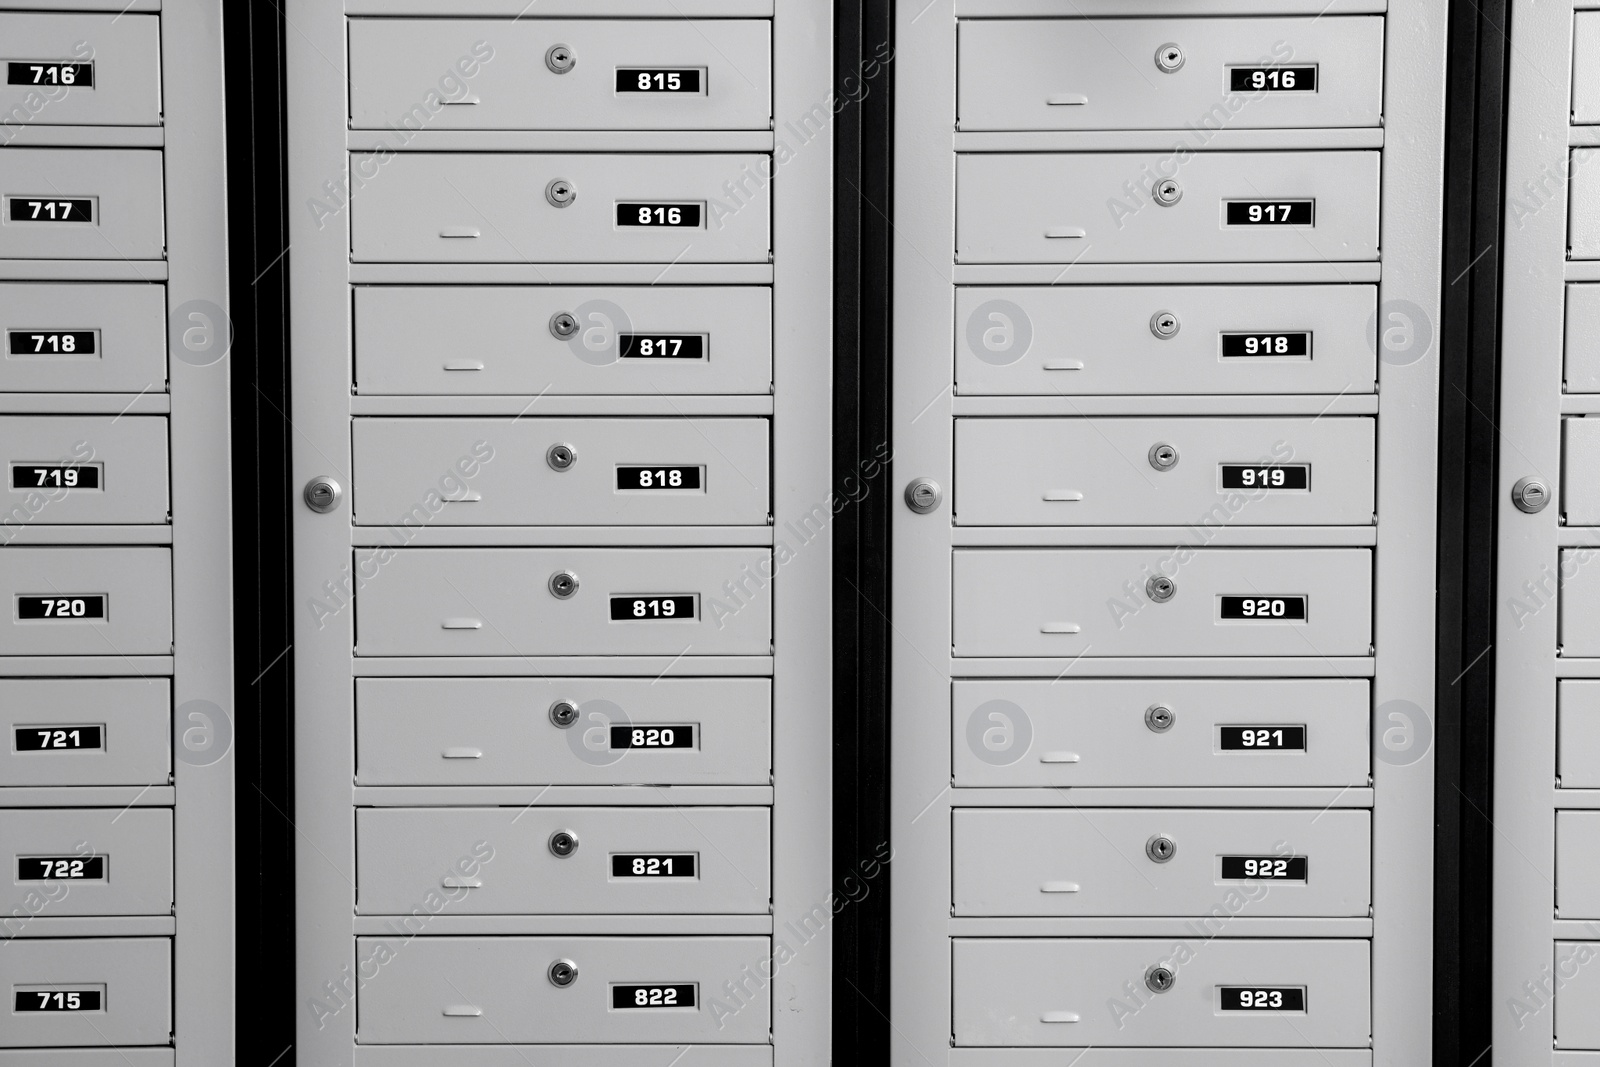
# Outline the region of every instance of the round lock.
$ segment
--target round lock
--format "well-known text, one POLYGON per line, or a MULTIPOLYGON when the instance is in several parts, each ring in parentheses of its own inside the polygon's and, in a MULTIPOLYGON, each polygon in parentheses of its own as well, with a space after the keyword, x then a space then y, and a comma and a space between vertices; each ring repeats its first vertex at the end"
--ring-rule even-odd
POLYGON ((1177 315, 1169 311, 1158 311, 1151 317, 1149 325, 1153 335, 1161 339, 1169 339, 1177 335, 1182 327, 1177 315))
POLYGON ((907 485, 904 495, 905 502, 910 509, 919 514, 926 514, 936 510, 942 499, 942 490, 938 483, 930 479, 920 478, 913 481, 907 485))
POLYGON ((548 841, 548 847, 551 853, 557 857, 564 858, 571 856, 577 850, 579 842, 577 837, 573 832, 565 830, 558 830, 551 835, 548 841))
POLYGON ((327 513, 336 509, 342 497, 342 488, 339 482, 330 476, 318 476, 307 483, 303 491, 303 500, 310 509, 319 513, 327 513))
POLYGON ((571 182, 565 179, 558 178, 551 181, 547 186, 545 193, 548 202, 558 208, 565 208, 571 205, 576 199, 576 193, 575 188, 571 182))
POLYGON ((1163 603, 1172 599, 1176 592, 1176 583, 1172 578, 1165 576, 1152 576, 1146 583, 1145 591, 1150 600, 1157 603, 1163 603))
POLYGON ((1148 452, 1147 457, 1150 464, 1155 470, 1164 472, 1173 469, 1179 462, 1179 453, 1175 447, 1166 443, 1158 443, 1151 446, 1148 452))
POLYGON ((545 55, 545 61, 548 69, 557 74, 566 74, 574 68, 576 62, 573 50, 565 44, 555 44, 548 49, 545 55))
POLYGON ((569 599, 577 592, 580 584, 578 577, 570 571, 562 571, 551 575, 547 584, 550 593, 558 599, 569 599))
POLYGON ((579 717, 579 710, 574 702, 566 700, 561 700, 552 704, 549 710, 549 718, 555 726, 565 729, 570 727, 576 723, 579 717))
POLYGON ((1171 860, 1176 854, 1177 846, 1174 840, 1164 835, 1154 835, 1146 842, 1145 850, 1148 858, 1152 861, 1158 863, 1165 863, 1171 860))
POLYGON ((1185 62, 1185 56, 1180 46, 1175 43, 1170 42, 1160 46, 1155 55, 1155 61, 1158 69, 1165 73, 1173 73, 1182 68, 1185 62))
POLYGON ((1176 977, 1173 971, 1165 966, 1155 965, 1147 970, 1145 976, 1145 985, 1154 993, 1165 993, 1174 987, 1176 977))
POLYGON ((1175 713, 1169 708, 1163 705, 1157 704, 1151 706, 1146 710, 1144 719, 1148 729, 1157 733, 1163 733, 1171 729, 1175 722, 1175 713))
POLYGON ((579 324, 575 316, 568 312, 562 311, 552 316, 549 322, 549 329, 552 335, 558 339, 563 340, 571 339, 578 331, 579 324))
POLYGON ((551 446, 547 451, 546 456, 547 463, 554 471, 563 472, 569 470, 574 466, 577 460, 577 452, 573 446, 563 443, 558 443, 551 446))
POLYGON ((1549 502, 1552 494, 1547 484, 1539 478, 1525 477, 1518 480, 1513 487, 1512 492, 1513 504, 1524 513, 1533 514, 1540 512, 1549 502))
POLYGON ((1162 206, 1172 206, 1181 200, 1183 193, 1180 185, 1172 177, 1160 181, 1153 187, 1153 195, 1156 202, 1162 206))
POLYGON ((564 988, 573 984, 578 976, 578 966, 569 959, 558 959, 550 964, 547 973, 550 982, 557 987, 564 988))

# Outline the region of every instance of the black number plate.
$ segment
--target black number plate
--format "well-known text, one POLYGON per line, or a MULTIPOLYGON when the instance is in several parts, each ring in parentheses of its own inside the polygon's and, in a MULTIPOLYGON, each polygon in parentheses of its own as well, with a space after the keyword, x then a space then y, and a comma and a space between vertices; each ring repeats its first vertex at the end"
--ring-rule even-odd
POLYGON ((702 489, 701 468, 697 466, 648 466, 618 465, 615 485, 618 490, 671 490, 675 489, 696 490, 702 489))
POLYGON ((84 857, 23 857, 18 859, 18 881, 95 880, 105 880, 105 857, 100 856, 84 857))
POLYGON ((1221 488, 1228 489, 1309 490, 1310 464, 1268 465, 1222 464, 1221 469, 1221 488))
POLYGON ((1226 880, 1244 880, 1307 881, 1308 862, 1306 857, 1267 857, 1221 856, 1221 877, 1226 880))
POLYGON ((13 464, 12 469, 12 489, 35 488, 59 488, 100 489, 100 467, 91 465, 87 466, 55 464, 13 464))
POLYGON ((698 228, 702 226, 703 205, 699 203, 657 203, 619 202, 616 207, 616 223, 619 227, 698 228))
POLYGON ((1306 751, 1306 727, 1302 725, 1264 725, 1260 726, 1220 726, 1220 746, 1223 751, 1306 751))
POLYGON ((617 878, 694 878, 696 869, 696 856, 692 854, 612 854, 611 859, 611 875, 617 878))
POLYGON ((693 620, 697 618, 697 595, 645 596, 614 596, 610 598, 610 617, 612 621, 646 621, 693 620))
POLYGON ((18 595, 17 600, 18 618, 22 620, 57 620, 68 621, 105 618, 106 599, 104 595, 46 596, 39 595, 18 595))
POLYGON ((1275 201, 1227 201, 1225 205, 1227 226, 1269 226, 1274 225, 1297 226, 1314 226, 1314 200, 1279 200, 1275 201))
POLYGON ((651 726, 622 726, 612 725, 610 729, 610 746, 612 750, 635 749, 691 749, 695 746, 693 725, 651 726))
POLYGON ((94 84, 93 63, 48 62, 44 61, 7 61, 7 84, 12 85, 62 86, 93 88, 94 84))
POLYGON ((619 336, 619 359, 688 359, 699 360, 705 358, 706 336, 680 334, 652 335, 625 333, 619 336))
POLYGON ((645 985, 628 984, 612 986, 612 1010, 641 1009, 690 1008, 696 1007, 696 986, 692 984, 657 984, 645 985))
POLYGON ((53 989, 48 990, 15 990, 14 995, 14 1012, 77 1012, 100 1011, 102 1007, 102 992, 98 989, 53 989))
POLYGON ((93 222, 93 200, 88 198, 66 198, 50 199, 15 196, 9 198, 9 220, 15 222, 21 221, 54 222, 93 222))
POLYGON ((1311 332, 1287 332, 1283 333, 1222 333, 1221 338, 1223 358, 1277 357, 1309 357, 1311 350, 1311 332))
POLYGON ((616 93, 676 93, 697 94, 701 93, 702 71, 697 69, 635 68, 618 68, 616 72, 616 93))
POLYGON ((1237 92, 1316 92, 1318 67, 1313 65, 1288 67, 1229 67, 1229 90, 1237 92))
POLYGON ((1305 987, 1237 987, 1225 986, 1220 988, 1222 1011, 1305 1012, 1305 987))
POLYGON ((104 748, 103 731, 101 725, 66 725, 62 726, 21 726, 14 729, 14 747, 16 751, 51 751, 100 750, 104 748))
POLYGON ((1250 596, 1225 595, 1220 597, 1220 616, 1223 620, 1276 622, 1285 621, 1304 621, 1307 617, 1307 600, 1306 596, 1282 595, 1250 596))
POLYGON ((36 331, 15 330, 8 332, 8 354, 13 355, 94 355, 96 351, 96 335, 94 331, 36 331))

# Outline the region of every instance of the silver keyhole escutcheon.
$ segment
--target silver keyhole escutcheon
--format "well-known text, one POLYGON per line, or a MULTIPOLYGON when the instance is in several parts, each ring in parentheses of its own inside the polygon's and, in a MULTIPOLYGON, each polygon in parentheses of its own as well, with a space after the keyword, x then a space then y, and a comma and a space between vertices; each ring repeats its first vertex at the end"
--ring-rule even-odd
POLYGON ((1144 719, 1148 729, 1157 733, 1163 733, 1171 729, 1175 722, 1175 713, 1169 708, 1163 705, 1157 704, 1149 707, 1145 712, 1144 719))
POLYGON ((564 472, 572 468, 577 461, 577 452, 573 446, 563 443, 558 443, 551 446, 547 451, 546 456, 547 464, 555 471, 564 472))
POLYGON ((1179 451, 1173 446, 1166 443, 1155 443, 1149 450, 1147 456, 1149 463, 1155 470, 1164 472, 1173 469, 1179 462, 1179 451))
POLYGON ((1176 583, 1172 578, 1165 576, 1153 576, 1147 580, 1145 591, 1150 600, 1157 603, 1163 603, 1172 599, 1176 593, 1176 583))
POLYGON ((549 718, 553 725, 563 729, 569 728, 576 723, 579 717, 579 710, 574 702, 566 700, 561 700, 552 704, 549 710, 549 718))
POLYGON ((1158 311, 1151 317, 1149 325, 1153 335, 1161 339, 1169 339, 1177 335, 1182 327, 1177 315, 1169 311, 1158 311))
POLYGON ((1166 178, 1157 182, 1153 189, 1153 195, 1156 202, 1162 206, 1172 206, 1181 200, 1183 195, 1182 188, 1176 180, 1171 178, 1166 178))
POLYGON ((550 576, 547 585, 550 593, 558 599, 570 599, 578 590, 580 583, 578 577, 570 571, 561 571, 550 576))
POLYGON ((1173 971, 1165 966, 1155 965, 1146 970, 1145 983, 1148 989, 1156 993, 1164 993, 1172 989, 1175 983, 1176 977, 1173 971))
POLYGON ((1183 67, 1185 60, 1185 55, 1180 46, 1175 43, 1170 42, 1160 46, 1155 55, 1155 61, 1158 69, 1165 73, 1174 73, 1183 67))
POLYGON ((568 959, 558 959, 550 964, 547 973, 550 982, 557 987, 564 988, 572 985, 578 977, 578 968, 575 962, 568 959))
POLYGON ((913 479, 907 486, 904 495, 906 506, 918 514, 926 514, 936 510, 942 499, 942 490, 937 482, 926 478, 913 479))
POLYGON ((329 513, 336 509, 343 496, 343 490, 339 482, 330 476, 318 476, 309 481, 304 488, 303 493, 304 502, 310 509, 319 513, 329 513))
POLYGON ((549 329, 552 335, 558 339, 563 340, 571 339, 578 331, 579 324, 575 316, 568 312, 562 311, 552 316, 549 322, 549 329))
POLYGON ((574 51, 566 44, 555 44, 548 49, 545 55, 545 61, 548 69, 557 74, 566 74, 574 68, 576 63, 574 51))
POLYGON ((1549 502, 1552 495, 1549 487, 1543 480, 1532 477, 1523 477, 1516 482, 1512 489, 1512 500, 1516 507, 1524 513, 1533 514, 1540 512, 1549 502))
POLYGON ((546 187, 545 194, 548 202, 558 208, 565 208, 571 205, 576 199, 576 191, 574 185, 566 179, 557 178, 551 181, 546 187))
POLYGON ((1146 854, 1151 861, 1158 863, 1165 863, 1169 861, 1176 855, 1177 845, 1173 839, 1164 835, 1155 835, 1148 840, 1145 847, 1146 854))
POLYGON ((564 830, 558 830, 550 835, 548 842, 549 851, 558 858, 565 858, 570 856, 577 850, 579 843, 578 837, 572 831, 564 830))

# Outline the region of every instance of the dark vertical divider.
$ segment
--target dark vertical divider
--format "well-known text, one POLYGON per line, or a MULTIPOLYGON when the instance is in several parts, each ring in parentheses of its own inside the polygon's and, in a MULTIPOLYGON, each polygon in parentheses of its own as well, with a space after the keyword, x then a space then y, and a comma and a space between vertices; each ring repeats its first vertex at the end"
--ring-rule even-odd
POLYGON ((1491 1062, 1490 933, 1492 898, 1492 762, 1494 671, 1494 592, 1500 277, 1504 182, 1504 124, 1510 25, 1506 0, 1456 0, 1452 2, 1445 185, 1445 285, 1442 306, 1438 609, 1439 650, 1436 689, 1436 812, 1435 1065, 1488 1067, 1491 1062))
POLYGON ((292 563, 289 395, 287 339, 288 294, 282 10, 273 0, 231 0, 224 8, 230 279, 233 482, 234 585, 236 650, 235 737, 238 898, 238 1063, 252 1067, 292 1067, 294 1039, 292 705, 293 658, 289 596, 292 563))
POLYGON ((890 393, 891 169, 893 56, 892 0, 836 0, 836 239, 834 462, 836 499, 843 504, 835 524, 834 853, 837 920, 834 930, 834 1060, 843 1063, 886 1063, 889 1049, 888 948, 888 897, 893 867, 882 862, 888 854, 888 760, 889 536, 895 488, 888 466, 890 393))

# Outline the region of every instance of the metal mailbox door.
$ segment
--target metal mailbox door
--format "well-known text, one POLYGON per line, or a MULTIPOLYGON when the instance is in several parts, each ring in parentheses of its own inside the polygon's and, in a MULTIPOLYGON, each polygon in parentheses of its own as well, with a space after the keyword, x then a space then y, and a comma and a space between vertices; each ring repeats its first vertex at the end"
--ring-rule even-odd
POLYGON ((957 157, 957 259, 958 263, 1356 261, 1378 258, 1379 153, 1374 151, 1195 153, 1179 170, 1172 154, 962 154, 957 157), (1156 200, 1162 180, 1175 174, 1167 203, 1156 200))
POLYGON ((1204 938, 1201 933, 1184 939, 953 939, 954 1030, 956 1046, 1106 1046, 1367 1047, 1371 1039, 1370 943, 1364 940, 1288 940, 1204 938), (1147 987, 1147 974, 1152 967, 1166 967, 1176 979, 1164 993, 1154 995, 1147 987), (1256 993, 1266 993, 1256 1008, 1256 993))
POLYGON ((770 914, 772 847, 769 810, 764 808, 638 807, 559 808, 536 805, 530 808, 365 808, 357 810, 358 913, 372 915, 405 915, 432 891, 449 899, 451 913, 489 915, 770 914))
POLYGON ((115 149, 8 148, 0 158, 0 259, 161 260, 165 256, 163 163, 161 150, 115 149))
MULTIPOLYGON (((383 180, 370 183, 351 203, 352 259, 367 262, 768 263, 770 255, 770 182, 759 177, 771 168, 771 156, 696 154, 490 154, 406 153, 382 163, 383 180), (730 203, 724 184, 744 181, 753 188, 730 203)), ((364 175, 378 165, 373 156, 352 155, 353 172, 364 175)))
POLYGON ((0 343, 0 392, 163 392, 166 384, 166 292, 161 285, 0 283, 0 343))
POLYGON ((1600 919, 1600 811, 1565 810, 1556 812, 1556 918, 1561 919, 1600 919))
POLYGON ((1590 526, 1600 524, 1600 416, 1590 417, 1567 417, 1562 420, 1563 436, 1563 475, 1561 485, 1563 519, 1570 526, 1590 526))
POLYGON ((162 121, 159 16, 122 13, 103 14, 41 14, 7 13, 0 16, 0 41, 4 41, 5 84, 0 85, 0 110, 9 125, 160 125, 162 121))
POLYGON ((358 656, 715 655, 769 655, 771 650, 771 597, 763 594, 773 572, 773 554, 768 549, 407 549, 357 553, 358 576, 384 575, 364 588, 356 600, 358 656))
POLYGON ((1584 260, 1600 258, 1600 148, 1580 147, 1571 150, 1568 187, 1570 192, 1568 219, 1568 253, 1571 260, 1584 260))
POLYGON ((1567 392, 1600 392, 1600 284, 1569 283, 1565 288, 1563 386, 1567 392))
POLYGON ((1379 126, 1383 91, 1383 20, 1381 16, 1304 18, 964 20, 959 23, 958 127, 963 130, 1189 130, 1195 142, 1187 147, 1203 147, 1219 129, 1379 126))
POLYGON ((1351 810, 1127 809, 957 809, 953 816, 953 906, 957 916, 1199 916, 1225 919, 1234 914, 1289 916, 1368 916, 1371 902, 1371 813, 1351 810))
POLYGON ((956 787, 1366 787, 1371 765, 1369 681, 1357 679, 1172 679, 957 680, 952 686, 952 748, 956 787))
MULTIPOLYGON (((1559 612, 1558 655, 1569 658, 1600 656, 1600 579, 1595 572, 1599 571, 1596 548, 1585 547, 1561 550, 1559 557, 1559 612)), ((1536 607, 1543 609, 1543 601, 1535 601, 1536 607)))
POLYGON ((1374 522, 1376 421, 1367 417, 1289 418, 968 418, 956 419, 955 517, 963 526, 1120 525, 1186 525, 1199 529, 1247 525, 1370 525, 1374 522))
MULTIPOLYGON (((359 991, 359 1042, 367 1044, 467 1044, 691 1042, 697 1044, 767 1044, 771 1019, 770 995, 763 991, 729 1002, 722 984, 771 957, 771 939, 764 937, 418 937, 385 961, 377 977, 359 991), (556 961, 569 961, 577 975, 566 986, 557 986, 547 975, 556 961), (644 989, 645 1006, 634 1006, 638 989, 644 989)), ((362 937, 356 941, 357 962, 373 958, 383 939, 362 937)))
POLYGON ((766 526, 770 522, 769 422, 759 418, 532 418, 498 419, 364 418, 354 419, 352 437, 356 490, 352 504, 357 525, 587 526, 716 525, 766 526))
POLYGON ((1272 286, 1060 286, 1046 287, 963 287, 956 290, 956 392, 963 395, 1373 393, 1376 379, 1376 350, 1365 326, 1376 314, 1376 287, 1368 285, 1272 286))
POLYGON ((647 21, 606 19, 557 20, 519 19, 350 19, 349 28, 351 127, 358 129, 593 130, 771 130, 771 34, 769 21, 673 18, 647 21))
POLYGON ((1563 977, 1559 996, 1554 999, 1554 1047, 1563 1050, 1600 1050, 1600 982, 1596 976, 1596 968, 1591 965, 1600 953, 1600 941, 1556 941, 1554 945, 1554 971, 1563 977))
POLYGON ((1557 760, 1558 786, 1569 789, 1600 788, 1600 680, 1562 679, 1557 684, 1558 723, 1557 760))
POLYGON ((0 787, 130 785, 167 784, 171 770, 171 691, 168 679, 0 679, 0 726, 5 732, 0 744, 0 787))
POLYGON ((168 470, 168 419, 164 416, 0 416, 0 477, 4 477, 4 524, 13 530, 13 519, 42 524, 166 524, 169 520, 168 470))
POLYGON ((173 914, 173 811, 167 808, 132 808, 0 809, 0 858, 8 867, 0 883, 0 907, 7 915, 23 915, 28 894, 43 895, 52 902, 40 914, 93 916, 173 914))
POLYGON ((0 553, 0 594, 7 606, 8 628, 0 644, 0 655, 82 655, 99 656, 170 655, 172 651, 171 551, 164 548, 12 548, 0 553))
POLYGON ((1574 124, 1600 124, 1600 14, 1590 11, 1576 11, 1573 18, 1573 49, 1571 119, 1574 124))
POLYGON ((172 947, 170 938, 102 938, 56 939, 12 937, 0 955, 0 984, 9 999, 7 1026, 0 1029, 0 1048, 140 1046, 168 1046, 172 1039, 172 947))
POLYGON ((770 289, 750 287, 461 287, 359 286, 354 289, 356 391, 364 395, 770 394, 772 387, 772 298, 770 289))
POLYGON ((1096 656, 1364 656, 1370 654, 1372 631, 1372 557, 1367 549, 1196 549, 1183 546, 1176 549, 957 549, 953 554, 953 635, 955 655, 962 657, 1079 656, 1092 647, 1096 656))
POLYGON ((766 679, 406 678, 361 678, 356 681, 357 785, 625 785, 645 781, 667 785, 770 785, 772 766, 771 681, 766 679))

